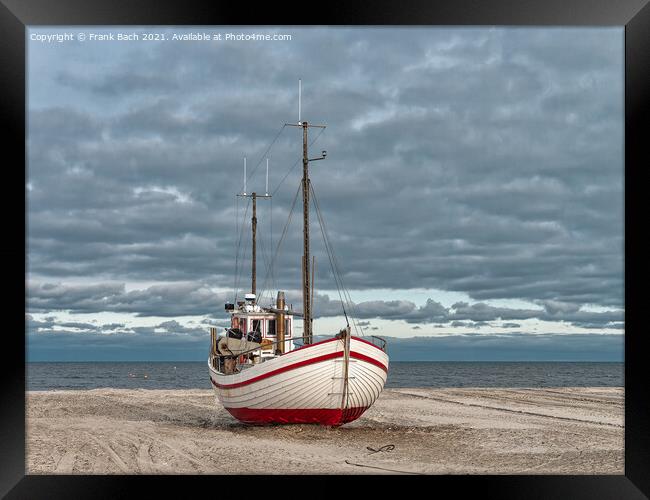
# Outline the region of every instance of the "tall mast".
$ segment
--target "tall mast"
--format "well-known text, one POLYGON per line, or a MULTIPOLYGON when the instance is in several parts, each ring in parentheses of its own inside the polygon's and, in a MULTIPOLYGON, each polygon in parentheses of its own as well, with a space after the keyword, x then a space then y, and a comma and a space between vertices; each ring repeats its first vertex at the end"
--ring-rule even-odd
POLYGON ((254 191, 252 194, 252 203, 253 209, 251 222, 252 228, 252 267, 251 290, 251 294, 256 294, 256 229, 257 225, 256 208, 256 203, 257 195, 254 191))
POLYGON ((305 344, 313 344, 313 334, 312 330, 313 322, 311 306, 311 297, 313 292, 310 289, 309 254, 309 192, 310 188, 309 169, 309 162, 324 159, 327 153, 323 150, 321 156, 316 158, 308 158, 308 128, 325 128, 325 125, 311 125, 306 121, 301 121, 301 80, 299 80, 299 120, 298 124, 284 124, 288 126, 302 127, 303 135, 303 175, 302 182, 303 204, 303 247, 302 268, 303 322, 303 338, 305 344))
POLYGON ((304 344, 310 344, 313 342, 311 304, 309 262, 309 194, 309 176, 308 167, 309 163, 308 154, 308 122, 304 121, 301 125, 303 129, 303 177, 302 182, 303 204, 303 258, 302 263, 303 267, 302 271, 303 281, 303 325, 304 344))

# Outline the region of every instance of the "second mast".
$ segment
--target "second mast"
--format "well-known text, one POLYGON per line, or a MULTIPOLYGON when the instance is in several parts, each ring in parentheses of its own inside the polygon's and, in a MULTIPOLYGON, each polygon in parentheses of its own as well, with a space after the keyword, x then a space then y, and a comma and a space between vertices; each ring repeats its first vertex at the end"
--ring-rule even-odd
POLYGON ((305 344, 313 344, 313 338, 312 293, 310 287, 310 272, 309 268, 310 256, 309 221, 309 195, 310 189, 309 168, 309 162, 324 159, 327 155, 326 151, 322 151, 322 156, 310 159, 308 156, 308 130, 310 127, 321 128, 325 128, 325 125, 310 125, 305 120, 296 125, 290 124, 285 125, 302 127, 303 131, 303 175, 302 182, 303 204, 303 256, 302 261, 303 309, 303 338, 305 344))

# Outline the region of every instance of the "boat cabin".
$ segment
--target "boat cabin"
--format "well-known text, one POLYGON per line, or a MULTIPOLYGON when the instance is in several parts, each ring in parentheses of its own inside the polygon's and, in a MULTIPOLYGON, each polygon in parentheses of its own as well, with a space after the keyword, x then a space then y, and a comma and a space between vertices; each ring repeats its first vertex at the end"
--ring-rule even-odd
MULTIPOLYGON (((260 338, 262 346, 261 351, 261 356, 275 356, 277 348, 277 323, 278 319, 275 313, 265 311, 257 305, 256 310, 248 311, 236 310, 231 312, 231 323, 230 328, 226 328, 222 335, 226 335, 229 330, 238 330, 248 338, 260 338)), ((285 347, 284 352, 289 352, 295 348, 293 340, 293 317, 289 316, 284 317, 285 347)))
POLYGON ((231 324, 217 335, 216 329, 211 328, 212 341, 211 354, 211 362, 214 368, 227 373, 232 373, 291 351, 297 347, 294 342, 293 325, 295 313, 288 308, 284 301, 284 292, 278 292, 276 307, 262 307, 256 303, 256 298, 254 294, 246 294, 245 299, 237 304, 225 303, 225 310, 231 314, 231 324))

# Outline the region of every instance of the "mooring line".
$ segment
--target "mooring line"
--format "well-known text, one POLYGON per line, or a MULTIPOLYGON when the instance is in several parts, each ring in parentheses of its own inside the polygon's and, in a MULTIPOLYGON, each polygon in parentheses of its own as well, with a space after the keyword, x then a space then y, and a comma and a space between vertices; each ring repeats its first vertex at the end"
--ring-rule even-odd
MULTIPOLYGON (((351 465, 362 467, 372 468, 382 470, 393 472, 408 474, 421 475, 426 475, 426 474, 418 472, 398 470, 381 467, 355 463, 351 462, 346 459, 345 462, 346 464, 351 465)), ((387 444, 377 449, 367 446, 367 449, 371 452, 370 455, 380 452, 387 452, 391 451, 395 449, 395 445, 391 444, 387 444)))

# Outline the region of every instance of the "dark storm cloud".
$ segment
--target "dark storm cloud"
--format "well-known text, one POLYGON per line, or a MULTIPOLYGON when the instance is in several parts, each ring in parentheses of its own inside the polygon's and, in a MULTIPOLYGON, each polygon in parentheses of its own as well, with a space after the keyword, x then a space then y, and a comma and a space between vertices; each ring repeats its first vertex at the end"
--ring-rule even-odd
MULTIPOLYGON (((534 319, 545 321, 561 321, 586 328, 623 328, 624 310, 613 310, 602 312, 597 312, 581 310, 569 306, 565 307, 565 311, 559 311, 560 307, 557 303, 552 314, 546 309, 525 309, 494 307, 483 303, 470 304, 463 302, 458 302, 448 308, 429 298, 424 305, 419 307, 409 301, 369 301, 356 304, 354 311, 357 317, 364 318, 399 319, 411 323, 430 323, 451 322, 451 326, 469 326, 473 327, 488 326, 490 321, 500 321, 534 319)), ((316 303, 327 299, 319 297, 316 303)), ((336 310, 336 304, 332 304, 332 310, 336 310)), ((508 328, 514 325, 510 322, 508 328)))
MULTIPOLYGON (((172 317, 202 315, 217 318, 223 314, 223 304, 232 300, 232 292, 214 292, 206 284, 182 283, 156 285, 143 289, 127 291, 123 284, 72 285, 43 283, 29 283, 27 293, 30 314, 53 311, 66 311, 74 313, 98 313, 104 311, 133 314, 144 317, 151 316, 172 317)), ((570 304, 563 305, 556 302, 541 309, 523 309, 496 307, 481 303, 457 302, 448 308, 432 299, 428 299, 422 307, 405 300, 384 301, 377 300, 346 304, 347 310, 360 320, 359 326, 370 326, 369 319, 402 320, 412 324, 424 324, 447 323, 451 326, 474 327, 488 326, 490 321, 504 321, 534 319, 545 321, 561 321, 586 328, 623 328, 624 310, 614 310, 599 312, 586 311, 570 304)), ((340 300, 331 299, 328 294, 314 294, 314 317, 329 317, 342 315, 343 311, 340 300)), ((300 309, 300 291, 291 290, 286 292, 286 301, 296 310, 300 309)), ((271 305, 274 300, 273 294, 259 294, 260 305, 271 305)), ((56 317, 48 320, 50 324, 56 324, 56 317)))
POLYGON ((78 313, 95 313, 105 311, 127 313, 132 313, 138 316, 175 316, 212 315, 223 310, 223 304, 231 298, 231 293, 213 293, 209 288, 191 283, 155 285, 141 290, 126 291, 124 284, 73 285, 55 284, 37 284, 29 283, 27 291, 27 296, 30 312, 62 311, 63 310, 78 313))
MULTIPOLYGON (((250 173, 283 123, 296 120, 296 78, 304 77, 303 118, 329 124, 313 150, 328 149, 328 160, 312 164, 312 179, 348 288, 436 288, 467 293, 477 303, 449 310, 432 301, 421 307, 400 300, 357 303, 360 318, 402 319, 415 323, 540 319, 557 319, 583 325, 622 324, 622 313, 587 313, 579 308, 584 304, 623 307, 623 190, 622 186, 623 44, 622 29, 383 29, 295 31, 292 43, 170 44, 114 50, 92 46, 30 47, 30 63, 50 51, 51 64, 30 65, 28 152, 28 263, 30 276, 44 283, 79 276, 97 281, 195 281, 222 288, 233 283, 237 238, 234 194, 242 188, 241 157, 248 155, 250 173), (497 310, 479 302, 502 297, 536 301, 544 310, 497 310)), ((28 295, 31 312, 58 309, 132 312, 142 315, 208 314, 230 297, 216 297, 205 288, 168 286, 131 292, 102 285, 81 291, 74 286, 38 287, 28 295)), ((296 168, 273 200, 274 245, 269 240, 270 204, 260 203, 260 281, 288 214, 300 173, 296 168)), ((296 214, 283 244, 274 285, 290 290, 300 280, 300 217, 296 214)), ((286 128, 271 152, 271 189, 300 156, 299 131, 286 128)), ((314 216, 312 234, 314 253, 322 256, 317 269, 317 287, 334 288, 314 216)), ((318 314, 332 316, 339 302, 320 300, 318 314)), ((247 186, 261 192, 264 182, 262 164, 247 186)), ((248 235, 245 231, 238 261, 247 263, 248 235)))
POLYGON ((174 90, 179 88, 179 83, 173 74, 168 74, 165 78, 149 73, 138 73, 139 68, 132 69, 124 68, 123 71, 102 78, 92 77, 86 74, 81 74, 64 70, 56 75, 56 80, 59 84, 77 89, 82 89, 108 97, 117 97, 125 93, 160 91, 174 90))

